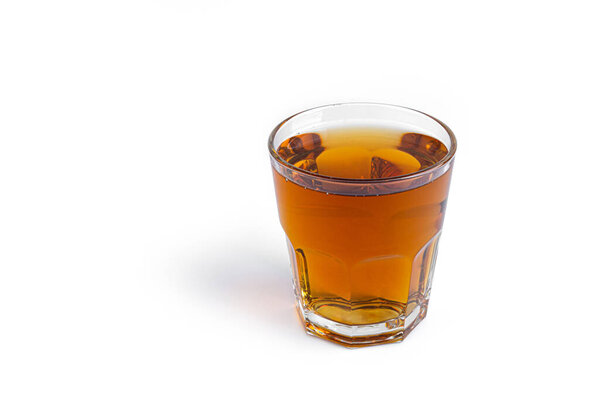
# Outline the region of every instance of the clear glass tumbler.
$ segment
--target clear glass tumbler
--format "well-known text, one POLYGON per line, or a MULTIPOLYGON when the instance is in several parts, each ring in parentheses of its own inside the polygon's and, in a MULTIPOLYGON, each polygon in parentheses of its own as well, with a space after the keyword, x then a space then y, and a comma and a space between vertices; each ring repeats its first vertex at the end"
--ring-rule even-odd
POLYGON ((273 171, 280 221, 287 237, 298 311, 308 333, 348 346, 358 346, 402 340, 426 316, 439 239, 441 233, 456 146, 455 136, 444 123, 426 114, 399 106, 369 103, 349 103, 324 106, 303 111, 284 120, 271 133, 268 144, 273 171))

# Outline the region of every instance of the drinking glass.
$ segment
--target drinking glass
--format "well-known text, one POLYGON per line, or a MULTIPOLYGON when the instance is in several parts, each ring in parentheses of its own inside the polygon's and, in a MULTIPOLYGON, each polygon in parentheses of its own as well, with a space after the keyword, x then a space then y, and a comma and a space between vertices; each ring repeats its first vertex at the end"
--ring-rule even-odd
MULTIPOLYGON (((292 271, 292 279, 298 312, 308 333, 348 346, 359 346, 403 340, 424 318, 427 313, 438 246, 442 228, 456 147, 455 135, 444 123, 422 112, 394 105, 367 103, 346 103, 318 107, 295 114, 278 124, 271 134, 268 143, 274 179, 280 221, 286 235, 292 271), (419 170, 399 175, 386 176, 377 174, 359 178, 333 176, 320 172, 318 166, 328 150, 327 132, 337 132, 338 142, 346 140, 344 132, 364 131, 363 136, 382 129, 396 132, 404 150, 407 145, 418 154, 440 156, 429 163, 421 162, 419 170), (295 162, 294 155, 303 155, 300 162, 295 162)), ((372 157, 372 169, 378 167, 377 162, 386 164, 385 157, 372 157)))

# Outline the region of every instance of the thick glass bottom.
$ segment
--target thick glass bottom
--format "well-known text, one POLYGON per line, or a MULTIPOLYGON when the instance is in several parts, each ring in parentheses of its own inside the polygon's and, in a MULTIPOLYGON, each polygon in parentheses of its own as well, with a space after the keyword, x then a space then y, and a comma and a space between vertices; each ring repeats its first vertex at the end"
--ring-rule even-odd
MULTIPOLYGON (((418 302, 412 303, 408 314, 403 313, 387 320, 381 322, 368 324, 349 324, 333 320, 324 316, 318 311, 304 309, 301 304, 297 305, 298 313, 303 321, 307 333, 348 347, 357 347, 402 341, 425 317, 427 313, 428 300, 422 297, 418 302)), ((389 312, 385 308, 382 312, 389 312)))

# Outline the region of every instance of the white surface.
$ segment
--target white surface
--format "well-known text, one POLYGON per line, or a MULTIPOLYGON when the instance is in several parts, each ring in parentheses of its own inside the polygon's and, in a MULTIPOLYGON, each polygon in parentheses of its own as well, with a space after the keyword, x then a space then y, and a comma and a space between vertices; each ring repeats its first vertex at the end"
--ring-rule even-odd
POLYGON ((592 2, 574 1, 562 4, 530 1, 487 2, 223 1, 6 1, 0 7, 0 399, 303 398, 417 398, 421 399, 598 398, 599 279, 598 235, 599 70, 597 13, 592 2), (374 101, 400 104, 430 113, 448 124, 458 136, 459 147, 428 317, 404 343, 350 350, 304 335, 294 311, 284 239, 278 220, 265 140, 276 123, 300 109, 341 101, 374 101))

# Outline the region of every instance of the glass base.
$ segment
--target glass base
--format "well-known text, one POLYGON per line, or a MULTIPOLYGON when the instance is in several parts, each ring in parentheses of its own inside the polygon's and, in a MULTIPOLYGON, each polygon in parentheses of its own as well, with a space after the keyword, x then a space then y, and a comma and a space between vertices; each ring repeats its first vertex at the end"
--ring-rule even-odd
POLYGON ((425 317, 427 313, 428 303, 428 299, 424 299, 407 315, 374 324, 360 324, 350 325, 334 321, 323 316, 311 310, 304 310, 301 304, 297 304, 297 311, 304 324, 306 332, 310 335, 316 336, 349 347, 357 347, 402 341, 425 317))

